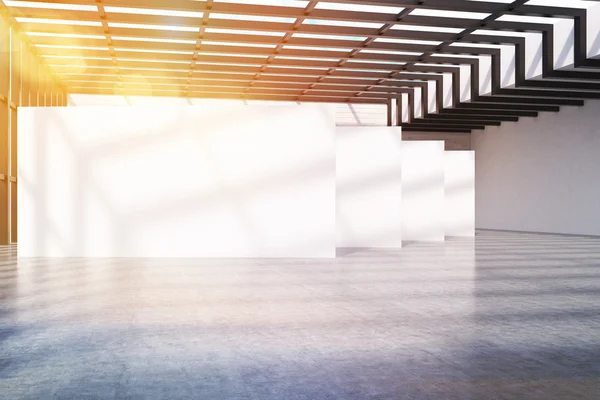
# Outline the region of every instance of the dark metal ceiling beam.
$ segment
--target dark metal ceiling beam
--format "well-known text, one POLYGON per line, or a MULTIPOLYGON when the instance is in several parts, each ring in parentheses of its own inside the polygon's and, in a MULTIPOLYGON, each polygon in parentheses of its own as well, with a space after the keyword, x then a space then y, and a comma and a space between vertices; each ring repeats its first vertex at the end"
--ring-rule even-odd
MULTIPOLYGON (((308 8, 237 4, 206 1, 174 0, 167 2, 155 0, 102 0, 105 6, 138 7, 291 18, 291 22, 242 21, 235 19, 169 17, 109 12, 106 16, 106 23, 134 23, 187 26, 194 29, 189 32, 110 27, 111 35, 161 39, 168 38, 184 39, 194 43, 165 43, 117 40, 114 58, 119 61, 118 69, 103 60, 85 60, 87 72, 104 72, 106 77, 97 79, 99 91, 113 83, 115 75, 129 87, 136 79, 127 74, 146 75, 149 83, 161 88, 160 93, 174 93, 181 96, 180 82, 187 81, 186 89, 197 94, 219 95, 214 88, 226 91, 225 95, 238 96, 239 84, 248 94, 289 100, 304 98, 310 93, 313 98, 327 98, 348 101, 355 99, 375 99, 385 104, 400 93, 408 93, 414 110, 414 89, 422 92, 423 119, 416 119, 406 128, 438 121, 436 125, 462 124, 482 126, 486 116, 495 125, 500 117, 513 120, 519 116, 533 116, 542 111, 557 111, 560 105, 582 106, 583 99, 600 97, 600 74, 576 68, 572 71, 555 71, 553 63, 553 25, 528 22, 498 21, 503 14, 572 18, 575 26, 575 67, 600 67, 600 61, 587 59, 585 40, 587 21, 585 10, 576 8, 527 5, 525 0, 507 3, 458 0, 332 0, 342 3, 381 5, 406 8, 398 14, 366 11, 318 9, 316 1, 309 2, 308 8), (513 32, 542 32, 543 76, 538 80, 526 80, 523 62, 524 38, 514 35, 479 34, 479 29, 513 32), (500 51, 496 48, 465 46, 459 42, 514 45, 516 54, 516 88, 502 88, 500 82, 500 51), (492 56, 492 93, 484 96, 479 95, 479 61, 466 55, 492 56), (482 18, 461 18, 414 15, 414 9, 472 12, 488 14, 482 18), (471 102, 458 103, 461 88, 458 64, 471 66, 471 102), (453 109, 443 109, 443 76, 446 72, 452 74, 453 109), (397 24, 461 29, 461 33, 431 32, 408 29, 390 29, 397 24), (435 81, 437 114, 428 114, 429 84, 420 81, 435 81), (348 21, 354 23, 379 23, 381 28, 337 26, 329 21, 348 21), (379 38, 439 42, 429 44, 380 42, 379 38), (240 33, 244 30, 281 32, 281 36, 249 35, 240 33), (393 54, 371 53, 362 50, 391 50, 413 52, 418 54, 393 54), (270 45, 266 48, 225 45, 237 42, 270 45), (205 31, 205 27, 238 31, 234 34, 205 31), (292 33, 325 35, 329 38, 297 37, 292 33), (167 54, 159 50, 176 50, 195 54, 167 54), (320 20, 321 24, 306 24, 306 18, 320 20), (133 48, 156 51, 147 53, 129 51, 133 48), (420 76, 408 84, 410 72, 420 76), (218 54, 228 52, 243 56, 227 57, 218 54), (140 72, 153 67, 168 70, 140 72), (349 40, 350 37, 366 37, 365 41, 349 40), (312 49, 319 47, 339 49, 334 51, 312 49), (311 59, 286 59, 281 57, 302 57, 311 59), (586 78, 592 82, 576 81, 586 78), (292 49, 284 45, 301 47, 292 49)), ((97 12, 77 12, 21 8, 24 16, 97 21, 97 12)), ((103 35, 103 28, 24 23, 24 27, 39 32, 80 32, 103 35)), ((70 59, 49 58, 68 84, 77 85, 81 77, 100 75, 70 74, 70 59)), ((89 50, 85 53, 72 49, 39 49, 46 54, 104 56, 108 51, 89 50)), ((96 4, 90 0, 59 0, 54 2, 96 4)), ((92 39, 82 39, 81 45, 90 46, 97 42, 92 39)), ((37 36, 41 44, 53 44, 50 39, 37 36)))

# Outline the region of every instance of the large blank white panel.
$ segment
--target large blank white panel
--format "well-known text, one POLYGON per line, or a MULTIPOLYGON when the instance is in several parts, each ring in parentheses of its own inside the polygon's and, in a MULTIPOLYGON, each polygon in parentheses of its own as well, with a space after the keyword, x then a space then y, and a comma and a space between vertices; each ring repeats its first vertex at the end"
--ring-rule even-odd
POLYGON ((402 241, 443 241, 445 237, 444 199, 445 195, 445 164, 444 141, 409 141, 403 142, 402 157, 402 241))
POLYGON ((473 151, 447 151, 445 154, 445 235, 457 237, 475 237, 475 157, 473 151))
POLYGON ((26 108, 19 110, 19 256, 242 257, 335 257, 335 128, 333 108, 310 105, 252 106, 223 105, 219 106, 26 108))
POLYGON ((402 236, 402 215, 401 208, 402 190, 401 169, 402 165, 401 142, 401 127, 338 127, 336 132, 337 180, 337 247, 401 248, 402 236))

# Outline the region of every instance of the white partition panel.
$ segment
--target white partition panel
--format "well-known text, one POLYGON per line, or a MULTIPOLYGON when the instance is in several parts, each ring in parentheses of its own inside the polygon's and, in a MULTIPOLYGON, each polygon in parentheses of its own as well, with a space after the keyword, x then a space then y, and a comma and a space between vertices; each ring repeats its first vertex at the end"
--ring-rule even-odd
POLYGON ((444 141, 408 141, 403 143, 402 156, 402 241, 443 241, 445 236, 444 200, 445 194, 445 168, 444 141))
POLYGON ((249 106, 225 104, 221 106, 26 108, 19 109, 19 256, 260 257, 335 257, 335 128, 333 108, 313 105, 249 106))
POLYGON ((338 127, 336 136, 337 176, 337 247, 401 248, 402 234, 402 217, 401 206, 402 192, 401 169, 402 165, 401 142, 401 127, 338 127))
POLYGON ((457 237, 475 237, 475 157, 473 151, 447 151, 445 154, 445 235, 457 237))

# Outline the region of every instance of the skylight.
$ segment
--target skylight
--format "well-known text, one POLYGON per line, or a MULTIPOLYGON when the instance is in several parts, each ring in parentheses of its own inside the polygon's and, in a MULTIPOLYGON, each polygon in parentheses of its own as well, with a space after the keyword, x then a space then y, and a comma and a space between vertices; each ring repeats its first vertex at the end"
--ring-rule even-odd
MULTIPOLYGON (((52 60, 48 60, 49 64, 47 64, 49 67, 54 68, 76 68, 80 70, 84 70, 86 71, 89 69, 105 69, 108 67, 104 65, 88 65, 83 61, 79 64, 52 64, 52 60)), ((124 68, 119 68, 122 69, 124 68)))
POLYGON ((394 38, 379 37, 375 39, 375 42, 391 43, 410 44, 430 45, 433 46, 438 45, 442 42, 437 41, 419 40, 406 39, 394 38))
POLYGON ((191 62, 191 57, 189 61, 178 60, 166 59, 154 59, 150 58, 144 59, 130 58, 122 57, 118 57, 119 62, 120 61, 142 62, 153 63, 164 63, 185 64, 190 64, 191 62))
POLYGON ((199 28, 191 27, 175 26, 161 25, 139 24, 126 23, 122 23, 108 22, 109 27, 122 28, 142 29, 153 30, 176 31, 197 32, 199 28))
POLYGON ((228 46, 248 47, 263 48, 274 48, 277 46, 274 44, 256 44, 252 43, 234 42, 228 42, 214 41, 202 40, 202 45, 228 46))
MULTIPOLYGON (((228 71, 208 70, 200 70, 196 69, 192 71, 193 73, 208 74, 231 74, 244 75, 251 76, 251 77, 255 76, 255 73, 242 72, 236 71, 228 71)), ((251 67, 255 68, 259 68, 259 65, 251 65, 251 67)), ((200 78, 195 78, 198 79, 200 78)))
POLYGON ((200 51, 196 54, 201 55, 214 56, 235 57, 259 58, 265 58, 268 56, 264 55, 244 54, 229 53, 213 52, 204 52, 200 51))
POLYGON ((35 44, 36 49, 37 48, 46 48, 63 49, 84 50, 92 50, 109 51, 108 47, 104 46, 105 47, 84 46, 68 45, 62 45, 40 44, 35 44))
POLYGON ((316 77, 316 75, 314 76, 306 75, 288 74, 284 74, 266 73, 261 73, 261 75, 267 76, 280 77, 283 79, 288 79, 292 77, 297 77, 302 78, 309 77, 307 78, 316 77))
POLYGON ((274 36, 282 36, 286 33, 282 32, 266 31, 260 31, 236 29, 232 29, 210 28, 206 28, 205 33, 217 33, 232 34, 251 35, 274 36))
POLYGON ((456 42, 451 44, 450 43, 450 47, 454 46, 463 47, 471 47, 490 48, 499 49, 502 45, 489 44, 485 43, 478 43, 460 42, 456 42))
POLYGON ((138 37, 116 36, 112 36, 112 40, 132 41, 151 42, 166 43, 189 44, 194 44, 197 42, 194 40, 175 39, 163 38, 148 38, 138 37))
POLYGON ((341 59, 337 58, 321 58, 307 57, 287 56, 282 56, 278 55, 277 58, 278 59, 299 60, 303 60, 324 61, 330 61, 337 62, 341 59))
POLYGON ((462 55, 450 54, 440 54, 436 53, 431 55, 432 58, 441 57, 451 58, 462 59, 468 58, 473 59, 477 59, 481 57, 474 55, 466 55, 460 54, 462 55))
POLYGON ((360 53, 366 53, 383 54, 400 55, 415 56, 419 56, 424 53, 420 52, 408 52, 404 51, 386 50, 376 50, 365 48, 367 49, 361 49, 360 53))
POLYGON ((189 69, 175 69, 155 68, 147 66, 127 67, 119 66, 119 70, 136 71, 143 71, 164 72, 189 72, 189 69))
POLYGON ((507 21, 514 22, 531 23, 546 24, 550 24, 563 21, 571 21, 567 18, 547 17, 524 16, 518 15, 503 15, 496 20, 501 21, 507 21))
POLYGON ((499 36, 510 37, 510 36, 517 37, 527 37, 531 35, 532 33, 523 32, 509 31, 502 31, 490 30, 481 29, 474 31, 474 34, 478 34, 489 35, 499 36))
POLYGON ((8 7, 32 8, 43 9, 69 10, 76 11, 88 11, 97 12, 98 8, 94 5, 65 4, 60 3, 46 2, 38 2, 18 1, 4 0, 4 4, 8 7))
POLYGON ((216 0, 215 3, 234 3, 239 4, 262 5, 283 6, 292 7, 297 7, 304 8, 308 5, 309 1, 291 0, 216 0))
POLYGON ((327 68, 319 68, 311 67, 297 66, 277 65, 269 65, 269 68, 281 68, 286 69, 284 68, 302 69, 319 71, 326 72, 327 70, 327 68))
POLYGON ((251 21, 270 22, 283 23, 292 23, 296 20, 294 18, 276 17, 264 16, 250 15, 230 14, 211 13, 210 16, 211 19, 219 19, 234 20, 251 21))
MULTIPOLYGON (((352 71, 363 72, 382 73, 390 73, 393 71, 391 70, 376 70, 366 69, 346 68, 345 65, 339 68, 342 69, 345 71, 352 71)), ((398 65, 404 65, 399 63, 398 65)))
POLYGON ((435 26, 413 25, 408 25, 396 24, 390 29, 394 30, 417 31, 429 32, 450 33, 458 33, 463 31, 465 29, 455 28, 439 27, 435 26))
POLYGON ((164 9, 131 8, 129 7, 105 6, 104 8, 105 12, 110 13, 132 14, 145 15, 168 16, 177 17, 203 18, 204 14, 203 12, 179 11, 164 9))
POLYGON ((323 2, 318 2, 316 8, 317 9, 335 10, 346 11, 366 12, 381 13, 398 14, 405 9, 400 7, 377 6, 358 4, 335 3, 323 2))
POLYGON ((90 35, 80 34, 58 33, 53 33, 33 32, 26 32, 27 36, 38 37, 55 37, 66 38, 89 39, 101 39, 106 40, 106 37, 103 35, 90 35))
POLYGON ((382 64, 399 65, 403 65, 405 64, 401 62, 391 61, 377 60, 359 59, 350 59, 346 61, 351 64, 352 63, 371 63, 382 64))
POLYGON ((287 44, 282 47, 285 49, 292 49, 305 50, 326 51, 335 51, 339 52, 350 51, 354 49, 350 47, 346 48, 342 47, 336 48, 325 47, 311 46, 307 46, 287 45, 287 44))
POLYGON ((54 19, 36 18, 20 17, 16 17, 17 22, 36 24, 66 25, 87 26, 91 26, 102 27, 102 23, 98 21, 99 22, 93 21, 84 21, 70 20, 54 19))
POLYGON ((373 28, 377 29, 382 27, 382 23, 371 23, 350 21, 330 20, 311 19, 307 19, 303 22, 306 24, 321 25, 336 26, 345 27, 368 28, 373 28))
POLYGON ((411 12, 411 15, 418 16, 427 16, 445 18, 450 18, 471 19, 480 20, 484 19, 490 15, 486 13, 470 12, 463 12, 444 10, 429 9, 417 8, 411 12))
POLYGON ((174 54, 187 54, 192 55, 194 51, 187 51, 167 50, 149 49, 127 48, 117 47, 116 46, 115 51, 128 52, 132 52, 153 53, 174 54))
POLYGON ((216 62, 212 62, 198 61, 197 60, 196 65, 210 65, 229 66, 238 66, 242 67, 243 66, 250 67, 254 67, 262 65, 263 64, 257 63, 259 64, 244 64, 232 63, 216 62))
POLYGON ((344 40, 363 41, 367 39, 367 37, 350 36, 336 35, 315 34, 307 33, 294 33, 292 37, 301 38, 308 38, 323 39, 344 40))
POLYGON ((42 54, 42 57, 52 59, 75 59, 80 60, 78 59, 91 60, 112 60, 112 58, 110 57, 98 57, 74 55, 60 55, 42 54))

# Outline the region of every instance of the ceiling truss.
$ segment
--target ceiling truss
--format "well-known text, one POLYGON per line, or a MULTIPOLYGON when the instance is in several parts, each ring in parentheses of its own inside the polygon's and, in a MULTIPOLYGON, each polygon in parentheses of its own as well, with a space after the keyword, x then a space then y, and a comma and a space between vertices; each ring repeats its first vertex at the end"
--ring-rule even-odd
POLYGON ((563 106, 582 106, 585 99, 600 99, 600 59, 588 56, 588 14, 585 8, 539 5, 520 0, 509 2, 450 0, 375 0, 281 1, 282 5, 268 5, 262 0, 168 0, 30 0, 26 2, 0 0, 42 57, 70 93, 142 95, 235 99, 384 104, 388 105, 388 123, 401 125, 408 130, 465 132, 548 112, 556 112, 563 106), (573 64, 568 68, 555 69, 556 27, 552 22, 558 18, 572 22, 573 64), (540 74, 528 80, 528 38, 522 32, 539 34, 540 74), (504 49, 515 49, 512 64, 513 82, 507 85, 504 49))

